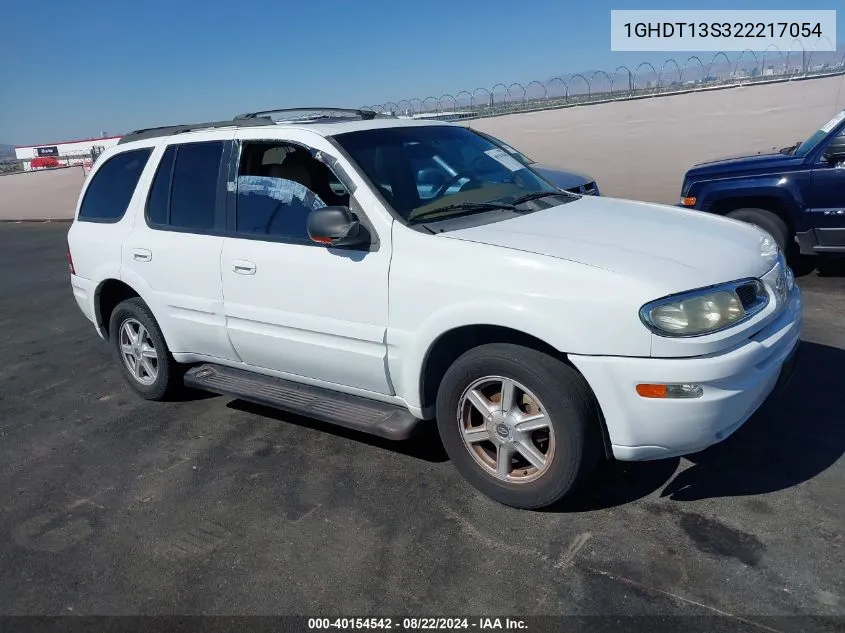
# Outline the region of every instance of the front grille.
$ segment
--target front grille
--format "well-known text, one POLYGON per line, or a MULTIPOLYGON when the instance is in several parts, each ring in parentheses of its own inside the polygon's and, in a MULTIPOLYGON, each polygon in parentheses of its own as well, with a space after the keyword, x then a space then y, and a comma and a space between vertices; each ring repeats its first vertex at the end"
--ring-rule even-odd
POLYGON ((747 309, 757 301, 758 297, 758 284, 755 282, 750 282, 736 287, 735 291, 741 302, 744 309, 747 309))
POLYGON ((597 186, 595 182, 591 182, 589 183, 567 189, 567 191, 581 195, 598 195, 598 190, 597 186))

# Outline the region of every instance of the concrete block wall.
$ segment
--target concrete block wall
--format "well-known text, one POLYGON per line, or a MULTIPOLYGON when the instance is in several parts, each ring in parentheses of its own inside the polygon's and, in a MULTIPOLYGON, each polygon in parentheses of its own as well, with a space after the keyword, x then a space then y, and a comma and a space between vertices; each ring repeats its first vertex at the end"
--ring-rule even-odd
POLYGON ((467 121, 467 125, 497 136, 537 161, 589 173, 598 180, 602 194, 670 204, 677 203, 684 173, 693 163, 725 157, 764 152, 790 145, 809 136, 845 106, 845 75, 827 78, 739 87, 660 97, 510 115, 467 121))

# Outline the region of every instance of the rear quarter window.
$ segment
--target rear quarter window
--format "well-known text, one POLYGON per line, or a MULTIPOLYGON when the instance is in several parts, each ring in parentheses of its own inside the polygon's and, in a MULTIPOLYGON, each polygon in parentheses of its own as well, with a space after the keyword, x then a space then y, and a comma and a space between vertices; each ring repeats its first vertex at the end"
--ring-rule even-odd
POLYGON ((95 172, 86 190, 78 216, 79 221, 106 222, 117 222, 124 216, 141 175, 152 152, 152 147, 123 152, 112 157, 95 172))

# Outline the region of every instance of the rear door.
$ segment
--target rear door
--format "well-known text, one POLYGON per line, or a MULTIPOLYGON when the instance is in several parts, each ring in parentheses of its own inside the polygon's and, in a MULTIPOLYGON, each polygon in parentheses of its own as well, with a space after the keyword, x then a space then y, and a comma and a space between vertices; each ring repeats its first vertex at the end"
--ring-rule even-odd
MULTIPOLYGON (((812 169, 812 183, 807 208, 815 232, 818 245, 822 247, 830 247, 845 248, 845 159, 837 162, 830 162, 820 155, 812 169)), ((845 126, 837 136, 845 137, 845 126)), ((836 137, 832 137, 825 142, 825 147, 836 137)), ((822 147, 821 154, 825 153, 822 147)))
POLYGON ((167 144, 157 150, 158 165, 142 213, 124 244, 122 273, 128 283, 146 288, 151 309, 159 322, 172 352, 232 360, 238 359, 226 333, 220 272, 220 262, 226 213, 225 179, 231 154, 231 139, 222 139, 218 134, 212 139, 167 144))
POLYGON ((134 212, 139 198, 143 198, 149 179, 149 163, 155 159, 152 147, 141 147, 114 154, 104 159, 89 176, 83 185, 84 189, 75 220, 69 231, 68 240, 76 274, 85 279, 101 279, 116 276, 120 259, 121 245, 126 235, 131 231, 135 218, 134 212), (114 264, 114 271, 108 268, 114 264))
MULTIPOLYGON (((97 325, 97 317, 95 304, 96 284, 105 279, 120 277, 121 248, 125 237, 131 232, 135 218, 135 211, 149 184, 153 146, 132 149, 109 155, 98 164, 84 184, 77 215, 68 233, 68 250, 73 265, 71 279, 73 293, 79 307, 88 319, 97 325)), ((101 325, 107 330, 108 323, 101 325)))

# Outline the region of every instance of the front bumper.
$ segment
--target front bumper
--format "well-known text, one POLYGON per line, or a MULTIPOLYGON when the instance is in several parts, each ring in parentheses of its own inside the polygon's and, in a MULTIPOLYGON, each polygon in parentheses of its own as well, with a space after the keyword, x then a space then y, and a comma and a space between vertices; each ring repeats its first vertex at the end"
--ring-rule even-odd
POLYGON ((789 301, 776 320, 738 346, 713 354, 689 358, 638 358, 570 355, 571 362, 579 369, 594 391, 604 415, 614 457, 624 461, 651 460, 693 453, 726 439, 754 414, 775 389, 787 381, 794 365, 803 322, 801 292, 796 286, 789 301), (638 383, 691 383, 703 386, 703 396, 692 399, 655 399, 639 397, 634 388, 638 383))

